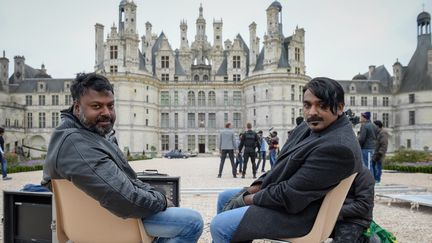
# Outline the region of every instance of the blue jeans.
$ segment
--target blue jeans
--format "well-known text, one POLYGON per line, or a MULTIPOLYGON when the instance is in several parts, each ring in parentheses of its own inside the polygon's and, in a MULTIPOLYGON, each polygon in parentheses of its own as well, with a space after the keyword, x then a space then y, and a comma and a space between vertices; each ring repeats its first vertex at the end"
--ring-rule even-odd
POLYGON ((236 159, 235 168, 236 166, 236 172, 238 167, 240 169, 237 171, 242 172, 243 170, 243 158, 241 154, 237 154, 236 159))
POLYGON ((371 164, 372 158, 373 152, 374 154, 374 149, 361 149, 362 153, 362 157, 364 165, 373 173, 373 170, 371 164))
POLYGON ((5 158, 1 155, 0 156, 1 168, 2 172, 2 176, 3 178, 7 177, 7 162, 5 158))
POLYGON ((371 166, 375 180, 378 183, 380 183, 381 179, 382 169, 382 161, 377 161, 371 160, 371 166))
POLYGON ((257 152, 259 153, 259 160, 257 164, 257 171, 259 170, 259 166, 262 160, 263 165, 262 163, 262 167, 261 171, 265 171, 266 154, 266 151, 261 151, 257 152))
POLYGON ((273 168, 276 162, 276 153, 277 153, 276 149, 271 149, 273 150, 269 150, 269 156, 271 168, 273 168))
POLYGON ((218 243, 227 243, 231 242, 231 240, 237 228, 241 221, 249 206, 245 206, 240 208, 233 209, 228 211, 222 212, 224 205, 236 194, 243 189, 239 188, 226 190, 220 193, 218 197, 217 206, 217 214, 211 222, 210 226, 210 230, 213 242, 218 243))
POLYGON ((203 219, 199 213, 191 209, 174 207, 170 207, 165 210, 143 219, 143 223, 146 231, 151 237, 157 237, 154 242, 161 243, 186 243, 197 242, 203 231, 203 219))

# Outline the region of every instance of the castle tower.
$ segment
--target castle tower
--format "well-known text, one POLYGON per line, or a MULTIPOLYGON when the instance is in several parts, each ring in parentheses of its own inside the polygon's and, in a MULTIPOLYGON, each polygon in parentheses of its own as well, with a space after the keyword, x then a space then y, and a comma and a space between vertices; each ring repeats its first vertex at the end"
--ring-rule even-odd
POLYGON ((203 16, 203 8, 201 3, 200 5, 199 12, 199 16, 196 21, 196 33, 195 40, 200 41, 206 41, 207 39, 207 37, 205 33, 206 25, 206 21, 203 16))
POLYGON ((219 21, 214 20, 213 23, 214 38, 213 43, 214 43, 213 48, 216 49, 222 49, 222 31, 223 23, 222 19, 219 21))
MULTIPOLYGON (((424 11, 418 15, 417 20, 417 24, 418 44, 418 48, 417 46, 418 49, 420 45, 424 45, 429 47, 431 43, 431 17, 429 13, 424 11)), ((427 52, 427 71, 428 75, 432 76, 432 49, 429 48, 427 52)))
POLYGON ((23 56, 15 56, 14 59, 14 83, 18 83, 22 81, 24 79, 25 63, 25 57, 23 56))
POLYGON ((277 68, 281 53, 281 48, 282 40, 283 36, 281 30, 282 30, 281 15, 282 6, 278 1, 274 1, 266 10, 267 14, 267 33, 264 37, 264 46, 265 50, 264 55, 264 65, 270 68, 277 68))
POLYGON ((120 36, 132 34, 136 34, 136 7, 137 7, 134 2, 130 2, 127 0, 122 0, 119 6, 119 30, 120 36))
POLYGON ((0 84, 4 86, 2 87, 6 87, 8 83, 9 69, 9 59, 5 57, 5 51, 3 51, 3 57, 0 57, 0 84))
POLYGON ((95 23, 95 70, 98 70, 103 69, 104 53, 104 26, 101 24, 97 23, 96 25, 95 23))
POLYGON ((189 45, 187 35, 187 31, 188 27, 186 21, 182 20, 180 24, 180 34, 181 40, 180 45, 180 49, 185 49, 183 50, 189 49, 189 45))

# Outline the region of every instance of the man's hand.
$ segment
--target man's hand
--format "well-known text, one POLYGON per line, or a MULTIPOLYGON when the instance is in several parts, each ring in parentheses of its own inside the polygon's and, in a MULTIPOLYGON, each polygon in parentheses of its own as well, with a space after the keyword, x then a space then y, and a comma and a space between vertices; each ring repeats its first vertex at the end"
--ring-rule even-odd
POLYGON ((244 192, 236 197, 234 197, 227 203, 223 209, 223 211, 225 211, 246 206, 246 205, 243 198, 244 197, 244 193, 247 193, 247 191, 244 192))
POLYGON ((248 205, 252 205, 253 203, 253 198, 255 194, 251 194, 244 196, 244 197, 243 199, 245 204, 248 205))
POLYGON ((250 194, 254 194, 261 190, 261 183, 257 184, 251 186, 247 188, 247 190, 250 194))
POLYGON ((169 207, 175 207, 174 203, 170 200, 171 199, 166 198, 167 205, 167 209, 169 207))

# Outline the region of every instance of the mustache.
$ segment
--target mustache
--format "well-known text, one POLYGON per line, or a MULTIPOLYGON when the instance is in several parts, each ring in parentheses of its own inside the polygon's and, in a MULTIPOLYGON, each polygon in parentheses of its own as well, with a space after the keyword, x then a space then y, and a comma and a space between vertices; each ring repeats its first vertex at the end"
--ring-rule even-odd
POLYGON ((306 119, 306 120, 308 123, 311 122, 323 121, 323 118, 317 116, 313 116, 306 119))
POLYGON ((113 123, 113 120, 111 116, 99 116, 98 118, 97 116, 96 122, 109 122, 113 123))

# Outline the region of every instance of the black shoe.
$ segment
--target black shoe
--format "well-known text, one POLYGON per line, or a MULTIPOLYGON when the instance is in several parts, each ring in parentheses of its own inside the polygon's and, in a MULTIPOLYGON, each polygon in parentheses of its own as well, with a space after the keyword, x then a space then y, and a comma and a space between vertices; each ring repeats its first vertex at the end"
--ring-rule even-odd
POLYGON ((7 177, 3 177, 3 180, 11 180, 13 178, 11 177, 5 176, 7 177))
POLYGON ((245 177, 244 173, 241 178, 245 178, 245 177))
POLYGON ((237 175, 235 174, 233 174, 233 178, 237 178, 237 175))
POLYGON ((256 179, 257 178, 255 174, 253 175, 253 179, 256 179))
POLYGON ((261 172, 265 172, 265 170, 261 170, 261 172))
POLYGON ((218 175, 217 178, 221 178, 221 175, 218 175))

